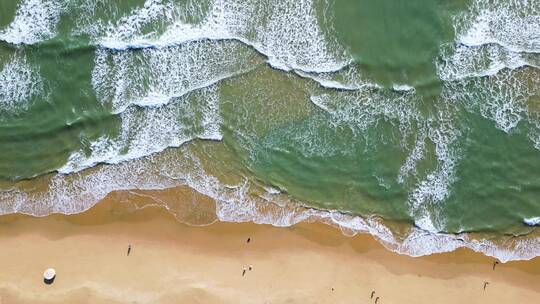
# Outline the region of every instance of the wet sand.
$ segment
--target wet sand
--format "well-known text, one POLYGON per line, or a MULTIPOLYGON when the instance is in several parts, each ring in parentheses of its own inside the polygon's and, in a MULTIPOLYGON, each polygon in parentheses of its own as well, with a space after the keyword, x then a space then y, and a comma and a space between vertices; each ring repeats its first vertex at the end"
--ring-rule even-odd
MULTIPOLYGON (((125 209, 113 194, 86 213, 70 216, 56 215, 40 218, 21 215, 0 216, 0 303, 373 303, 378 296, 378 303, 420 304, 428 303, 533 303, 540 298, 540 260, 499 264, 492 270, 494 259, 465 249, 450 253, 414 258, 389 252, 368 235, 345 237, 335 228, 320 223, 304 223, 286 229, 248 223, 216 223, 203 227, 194 227, 180 223, 162 208, 150 207, 135 211, 125 209), (48 266, 56 269, 57 277, 52 285, 44 285, 42 275, 48 266), (132 249, 129 257, 126 250, 131 243, 132 249), (484 281, 489 283, 484 291, 484 281), (370 299, 373 290, 376 296, 370 299)), ((211 209, 212 204, 206 201, 207 209, 211 209)))

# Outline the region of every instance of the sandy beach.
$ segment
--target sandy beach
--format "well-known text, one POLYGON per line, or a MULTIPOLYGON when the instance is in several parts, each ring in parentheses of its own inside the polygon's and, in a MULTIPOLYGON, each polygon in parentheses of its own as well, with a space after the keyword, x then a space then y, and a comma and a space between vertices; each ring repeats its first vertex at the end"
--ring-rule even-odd
POLYGON ((124 212, 115 195, 110 196, 85 213, 71 216, 59 215, 38 218, 22 215, 0 216, 0 303, 362 303, 385 303, 407 304, 436 303, 535 303, 540 297, 540 259, 500 264, 493 270, 494 259, 467 250, 416 258, 396 254, 388 251, 368 235, 346 237, 337 229, 320 223, 303 223, 287 229, 249 223, 216 223, 203 227, 193 227, 179 222, 162 208, 149 207, 136 211, 124 212), (42 275, 47 267, 54 267, 58 275, 52 285, 44 285, 42 275), (127 250, 130 244, 132 249, 128 257, 127 250))

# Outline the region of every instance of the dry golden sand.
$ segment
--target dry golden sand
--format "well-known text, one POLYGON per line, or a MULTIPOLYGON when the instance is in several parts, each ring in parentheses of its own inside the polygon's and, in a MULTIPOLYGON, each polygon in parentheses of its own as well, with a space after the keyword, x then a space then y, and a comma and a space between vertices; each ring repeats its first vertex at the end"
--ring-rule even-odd
POLYGON ((265 225, 226 223, 218 223, 205 227, 192 227, 179 223, 168 213, 158 208, 147 208, 134 212, 123 211, 113 195, 87 212, 73 216, 56 215, 40 218, 18 215, 0 217, 0 303, 360 303, 374 303, 370 296, 373 289, 379 298, 378 303, 420 304, 425 303, 540 303, 540 260, 500 264, 492 271, 493 259, 465 250, 419 258, 413 258, 389 252, 369 236, 344 237, 337 229, 321 224, 301 224, 288 228, 277 228, 265 225), (41 274, 48 267, 56 268, 57 277, 53 285, 44 285, 41 274), (242 270, 250 265, 254 267, 242 277, 242 270), (131 256, 126 256, 128 244, 132 245, 131 256), (490 282, 484 291, 484 281, 490 282))

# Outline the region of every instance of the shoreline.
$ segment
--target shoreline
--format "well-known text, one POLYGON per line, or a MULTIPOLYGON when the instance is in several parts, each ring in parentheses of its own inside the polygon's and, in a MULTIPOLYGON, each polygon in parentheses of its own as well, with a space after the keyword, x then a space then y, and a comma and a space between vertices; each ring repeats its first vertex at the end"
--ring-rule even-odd
MULTIPOLYGON (((252 222, 258 224, 267 224, 278 227, 289 227, 305 222, 311 223, 318 222, 326 224, 340 230, 344 236, 353 236, 359 234, 369 234, 390 251, 415 257, 454 251, 460 248, 467 248, 503 262, 529 260, 540 256, 540 230, 535 227, 527 227, 528 231, 517 234, 506 234, 491 232, 438 233, 425 230, 404 221, 386 219, 376 215, 366 217, 336 210, 326 210, 304 205, 282 193, 271 193, 257 194, 248 198, 236 197, 239 193, 227 194, 213 191, 189 182, 184 184, 161 188, 112 190, 95 198, 96 202, 91 203, 89 207, 70 212, 48 210, 44 213, 35 214, 14 209, 9 213, 1 214, 0 218, 21 214, 30 216, 45 217, 61 214, 70 217, 85 213, 106 201, 114 199, 124 204, 124 209, 131 211, 154 206, 163 207, 176 218, 179 222, 195 226, 206 226, 218 221, 237 223, 252 222)), ((57 205, 52 201, 52 207, 57 205)), ((34 198, 32 204, 37 203, 34 198)))
MULTIPOLYGON (((117 195, 111 195, 84 213, 73 215, 55 214, 39 218, 20 214, 0 216, 0 270, 0 303, 41 303, 64 302, 115 303, 374 303, 369 294, 374 290, 380 298, 379 303, 433 303, 434 298, 441 304, 465 301, 472 303, 525 303, 540 295, 540 288, 535 283, 540 277, 540 259, 500 263, 492 270, 494 259, 464 248, 452 252, 419 257, 413 257, 397 254, 386 249, 370 235, 362 234, 351 237, 343 236, 340 230, 321 223, 302 223, 289 227, 279 228, 261 224, 216 222, 204 227, 195 227, 180 223, 174 216, 162 208, 151 206, 140 209, 126 208, 117 195), (52 285, 42 284, 42 271, 48 267, 55 267, 58 277, 52 285), (243 267, 254 267, 242 277, 243 267), (130 256, 125 255, 129 244, 133 246, 130 256), (482 285, 489 281, 485 291, 482 285)), ((208 201, 208 212, 213 204, 208 201)))

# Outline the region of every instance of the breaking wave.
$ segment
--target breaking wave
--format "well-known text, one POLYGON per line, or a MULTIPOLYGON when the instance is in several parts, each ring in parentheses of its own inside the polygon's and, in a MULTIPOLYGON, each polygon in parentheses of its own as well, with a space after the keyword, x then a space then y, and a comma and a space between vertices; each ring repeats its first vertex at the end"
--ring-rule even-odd
MULTIPOLYGON (((540 151, 540 120, 533 104, 540 97, 540 32, 539 5, 537 1, 473 1, 468 10, 454 18, 455 41, 441 45, 435 64, 441 84, 441 95, 430 105, 412 86, 397 83, 389 90, 369 80, 322 23, 315 1, 258 1, 251 6, 240 0, 211 0, 206 10, 188 1, 182 5, 166 0, 146 0, 143 5, 105 20, 95 17, 108 6, 96 0, 82 4, 72 36, 88 36, 95 51, 90 83, 97 100, 119 122, 118 134, 100 136, 90 142, 81 137, 81 144, 54 173, 39 177, 35 185, 25 180, 0 187, 0 214, 23 213, 42 216, 52 213, 72 214, 85 211, 112 191, 136 189, 160 189, 186 185, 215 200, 217 217, 223 221, 249 221, 287 227, 299 222, 317 220, 340 227, 345 234, 370 233, 389 249, 413 257, 465 247, 505 261, 531 258, 540 255, 540 238, 515 238, 503 244, 485 238, 475 239, 472 234, 443 234, 447 219, 443 209, 458 179, 457 169, 464 152, 459 147, 467 132, 456 118, 462 110, 481 115, 506 134, 519 130, 525 132, 534 147, 540 151), (302 89, 291 86, 309 97, 309 119, 305 133, 284 126, 282 138, 295 143, 302 156, 322 158, 349 153, 332 144, 332 139, 316 135, 315 125, 324 123, 329 129, 350 132, 354 140, 364 137, 375 125, 390 124, 403 158, 394 181, 406 190, 406 207, 414 225, 404 237, 388 229, 381 218, 356 216, 343 211, 315 209, 282 191, 240 173, 212 172, 192 143, 207 140, 222 145, 226 131, 245 139, 262 138, 266 131, 228 130, 222 114, 221 84, 264 67, 265 63, 293 83, 302 82, 302 89), (217 176, 234 175, 234 182, 225 183, 217 176)), ((75 7, 61 1, 25 0, 18 6, 13 21, 0 32, 0 40, 13 45, 31 45, 57 37, 60 17, 75 7)), ((45 83, 38 69, 29 64, 22 48, 9 57, 0 69, 0 107, 15 112, 28 110, 35 97, 47 95, 45 83)), ((280 149, 269 137, 256 142, 265 148, 280 149)), ((526 225, 537 225, 537 218, 525 218, 526 225)), ((238 106, 238 115, 249 115, 238 106)), ((391 141, 382 135, 374 140, 391 141)), ((177 215, 182 210, 168 210, 177 215)), ((254 146, 242 145, 247 151, 254 146)))

